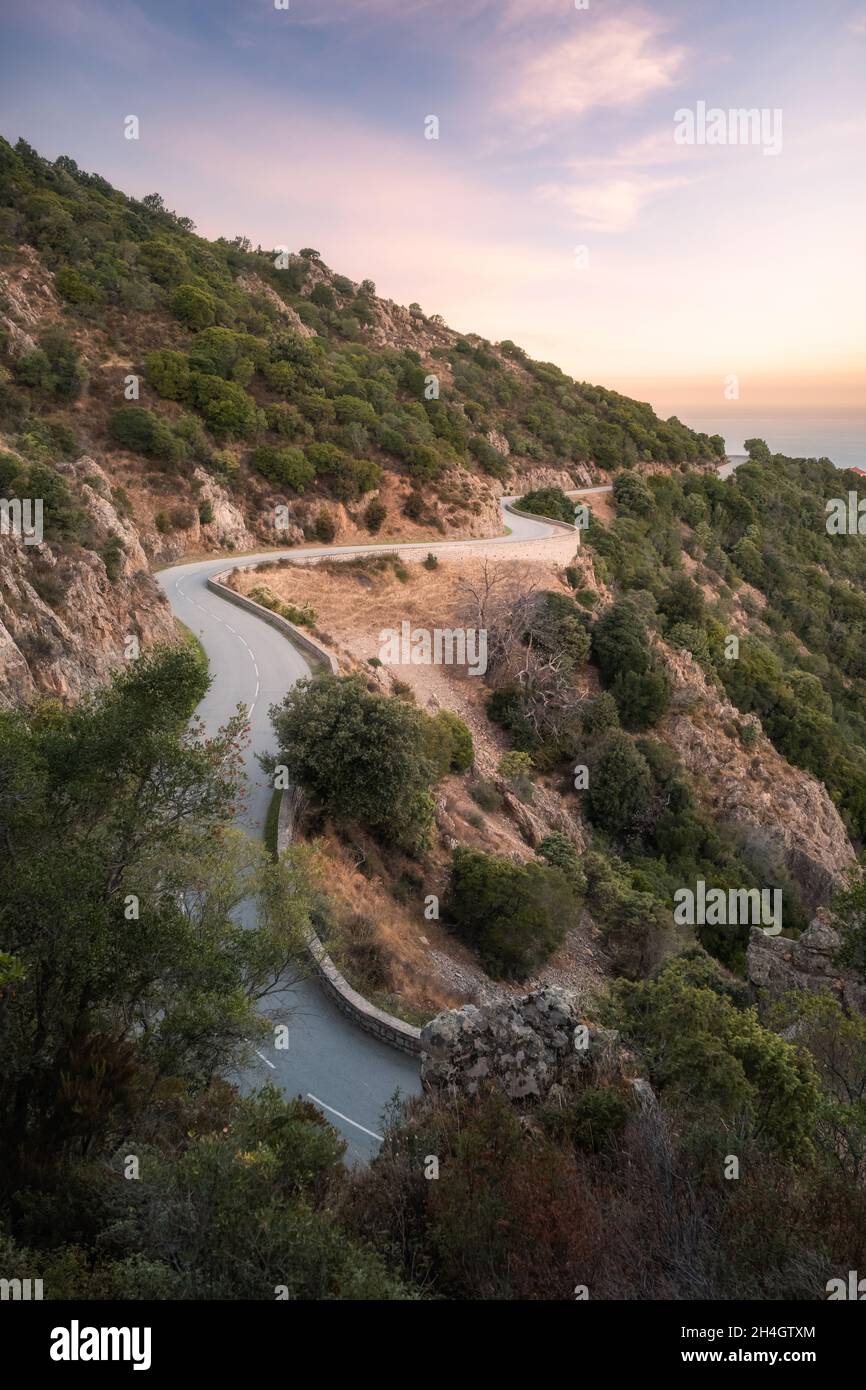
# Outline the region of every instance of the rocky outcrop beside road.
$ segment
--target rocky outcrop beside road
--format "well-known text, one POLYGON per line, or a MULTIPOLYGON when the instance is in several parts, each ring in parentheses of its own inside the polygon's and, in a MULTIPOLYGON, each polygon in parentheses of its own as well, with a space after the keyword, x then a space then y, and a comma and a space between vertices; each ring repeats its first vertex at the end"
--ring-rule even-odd
POLYGON ((136 638, 142 651, 157 643, 173 643, 178 637, 170 609, 149 569, 136 527, 117 508, 106 473, 86 454, 73 463, 57 467, 81 484, 80 495, 88 514, 94 548, 53 547, 46 543, 28 546, 20 536, 0 536, 0 708, 29 703, 45 696, 72 701, 103 684, 129 657, 129 638, 136 638), (117 570, 111 577, 106 566, 106 555, 117 570), (118 540, 123 548, 111 554, 110 546, 118 540))
POLYGON ((491 1086, 499 1089, 512 1100, 548 1100, 585 1084, 629 1084, 642 1104, 652 1103, 652 1090, 643 1078, 634 1077, 635 1059, 622 1045, 617 1032, 590 1024, 581 1015, 575 996, 560 988, 550 987, 530 994, 480 1007, 469 1005, 442 1012, 421 1030, 421 1075, 424 1086, 432 1090, 454 1089, 472 1096, 491 1086))

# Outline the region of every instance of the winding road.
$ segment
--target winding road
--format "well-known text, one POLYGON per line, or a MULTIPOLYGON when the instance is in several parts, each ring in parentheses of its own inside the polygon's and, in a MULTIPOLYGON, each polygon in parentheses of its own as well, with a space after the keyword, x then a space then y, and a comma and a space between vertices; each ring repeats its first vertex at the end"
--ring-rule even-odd
MULTIPOLYGON (((477 554, 488 547, 561 537, 564 529, 539 518, 522 517, 507 509, 515 498, 502 498, 503 518, 510 534, 468 541, 287 549, 187 563, 162 571, 157 577, 177 618, 199 636, 211 665, 212 686, 197 712, 209 735, 227 721, 240 703, 248 709, 251 738, 244 762, 248 785, 247 806, 238 823, 260 838, 273 791, 255 756, 274 747, 268 709, 281 701, 290 685, 311 673, 305 658, 281 633, 252 614, 227 603, 207 588, 208 578, 226 570, 227 564, 248 566, 283 557, 297 561, 381 551, 434 552, 460 547, 477 554)), ((312 1099, 347 1140, 347 1161, 366 1162, 379 1148, 383 1110, 398 1090, 403 1096, 420 1091, 418 1061, 391 1048, 354 1027, 325 996, 312 978, 267 999, 267 1010, 289 1024, 289 1049, 261 1048, 255 1067, 238 1079, 245 1090, 271 1079, 288 1095, 301 1094, 312 1099)))
MULTIPOLYGON (((207 579, 227 569, 285 557, 297 562, 365 553, 451 551, 480 554, 490 547, 561 539, 572 528, 512 511, 515 496, 500 499, 506 534, 488 538, 416 543, 285 549, 197 561, 166 569, 157 576, 177 618, 198 635, 208 656, 213 682, 197 713, 208 733, 214 733, 242 704, 247 708, 251 738, 244 762, 248 786, 247 807, 237 823, 261 838, 273 790, 259 767, 257 755, 274 747, 269 711, 295 682, 311 673, 306 659, 276 628, 222 599, 207 588, 207 579)), ((316 1103, 347 1141, 347 1161, 366 1162, 377 1152, 381 1139, 382 1116, 392 1097, 420 1092, 418 1061, 393 1049, 358 1029, 327 999, 314 979, 305 980, 280 995, 269 995, 266 1009, 289 1022, 289 1049, 262 1048, 254 1068, 237 1079, 245 1090, 273 1080, 287 1095, 303 1095, 316 1103)), ((610 484, 573 490, 571 498, 612 491, 610 484)), ((743 460, 728 459, 718 470, 724 478, 743 460)))

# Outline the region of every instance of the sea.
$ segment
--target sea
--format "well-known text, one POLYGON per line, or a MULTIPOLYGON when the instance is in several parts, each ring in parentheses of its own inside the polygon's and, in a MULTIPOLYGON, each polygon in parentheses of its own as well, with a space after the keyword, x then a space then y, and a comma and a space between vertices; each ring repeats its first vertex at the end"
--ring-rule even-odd
POLYGON ((745 439, 763 438, 772 452, 796 458, 830 458, 838 468, 858 467, 866 469, 866 406, 862 409, 828 411, 824 412, 787 410, 767 411, 750 416, 738 412, 734 421, 730 413, 711 416, 698 413, 681 415, 682 422, 696 431, 722 435, 726 442, 726 454, 732 459, 746 454, 745 439))

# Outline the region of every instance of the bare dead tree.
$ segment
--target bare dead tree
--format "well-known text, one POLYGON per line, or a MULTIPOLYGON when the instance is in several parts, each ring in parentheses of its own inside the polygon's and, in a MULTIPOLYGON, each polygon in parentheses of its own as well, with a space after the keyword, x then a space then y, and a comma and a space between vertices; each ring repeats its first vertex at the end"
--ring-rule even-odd
POLYGON ((485 558, 478 579, 461 579, 458 587, 469 610, 468 615, 477 628, 484 629, 488 627, 488 619, 495 595, 501 594, 508 583, 508 576, 503 566, 485 558))
POLYGON ((520 692, 523 719, 539 738, 558 737, 569 725, 573 725, 584 700, 574 680, 574 662, 553 631, 544 593, 535 582, 523 585, 498 581, 505 577, 486 572, 474 586, 466 585, 473 607, 473 616, 483 612, 487 634, 488 678, 494 689, 515 688, 520 692))

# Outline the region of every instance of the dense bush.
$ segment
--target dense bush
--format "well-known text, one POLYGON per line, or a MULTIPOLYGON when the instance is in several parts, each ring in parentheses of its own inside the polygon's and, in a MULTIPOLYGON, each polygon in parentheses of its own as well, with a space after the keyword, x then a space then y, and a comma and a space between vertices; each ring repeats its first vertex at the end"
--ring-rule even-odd
POLYGON ((333 541, 336 535, 336 523, 332 513, 327 508, 321 508, 316 516, 313 529, 315 537, 327 545, 333 541))
POLYGON ((79 396, 87 380, 87 373, 76 346, 61 327, 53 326, 40 333, 36 350, 19 358, 14 368, 17 379, 23 384, 62 401, 72 401, 79 396))
POLYGON ((184 448, 168 424, 146 408, 138 406, 126 406, 114 412, 109 421, 109 432, 112 438, 124 448, 176 464, 184 455, 184 448))
POLYGON ((219 437, 240 438, 251 438, 263 429, 266 422, 263 413, 256 405, 255 401, 240 385, 196 372, 192 374, 190 388, 192 401, 201 412, 209 428, 219 437))
POLYGON ((617 505, 624 513, 645 516, 653 510, 653 496, 642 476, 636 472, 624 471, 617 474, 613 484, 613 494, 617 505))
POLYGON ((300 494, 314 481, 316 471, 300 449, 288 447, 276 447, 268 445, 259 447, 250 454, 249 462, 252 467, 270 482, 289 488, 300 494))
POLYGON ((411 850, 425 845, 434 813, 429 793, 438 772, 430 758, 427 731, 431 719, 399 699, 369 693, 360 677, 324 676, 299 683, 271 713, 280 751, 278 760, 287 766, 290 778, 306 788, 326 814, 342 821, 358 821, 386 839, 411 850))
POLYGON ((364 512, 364 524, 373 535, 378 533, 387 515, 387 509, 382 501, 376 497, 368 504, 364 512))
POLYGON ((655 723, 666 710, 669 700, 669 682, 648 641, 644 622, 635 603, 628 598, 614 603, 597 621, 592 632, 592 652, 606 684, 615 698, 623 725, 630 729, 644 729, 655 723))
POLYGON ((477 950, 486 970, 498 978, 523 979, 548 958, 577 920, 578 904, 571 884, 562 869, 533 863, 522 866, 505 859, 462 848, 454 852, 446 911, 457 933, 477 950))
POLYGON ((201 329, 206 328, 215 323, 215 306, 213 296, 191 285, 184 284, 179 286, 172 295, 170 305, 172 311, 183 324, 192 329, 201 329))
POLYGON ((428 721, 429 739, 428 750, 432 761, 443 774, 448 772, 463 773, 471 767, 474 759, 474 746, 471 732, 463 720, 451 710, 441 709, 428 721))
POLYGON ((177 401, 188 400, 191 392, 191 375, 188 357, 183 353, 168 349, 161 349, 149 354, 145 363, 145 373, 147 381, 160 396, 177 401))
POLYGON ((619 730, 613 730, 606 736, 592 763, 587 794, 587 806, 593 823, 614 837, 622 837, 632 831, 649 807, 652 781, 647 762, 626 734, 619 730))
POLYGON ((685 959, 668 964, 655 980, 639 982, 618 981, 613 987, 611 1016, 648 1063, 651 1078, 686 1104, 694 1097, 702 1107, 713 1107, 726 1114, 738 1112, 755 1133, 764 1134, 773 1145, 792 1154, 800 1153, 816 1123, 820 1087, 813 1063, 796 1046, 761 1026, 754 1008, 738 1008, 716 988, 706 988, 704 968, 685 959))
POLYGON ((575 503, 559 488, 552 487, 532 491, 519 498, 516 504, 519 510, 549 517, 573 524, 575 520, 575 503))

